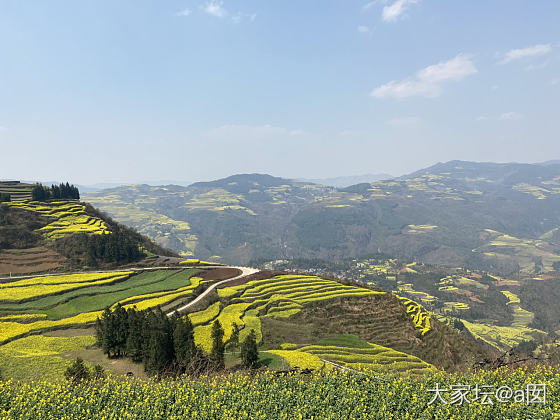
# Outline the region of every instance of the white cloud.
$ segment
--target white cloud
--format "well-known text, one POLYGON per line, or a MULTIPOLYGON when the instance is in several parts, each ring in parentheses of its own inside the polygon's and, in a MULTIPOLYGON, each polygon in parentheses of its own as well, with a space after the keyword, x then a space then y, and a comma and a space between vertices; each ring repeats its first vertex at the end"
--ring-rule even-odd
POLYGON ((505 112, 507 113, 502 113, 499 118, 499 120, 506 121, 511 121, 518 120, 524 117, 523 116, 523 115, 517 112, 505 112))
POLYGON ((358 32, 363 33, 368 33, 370 32, 370 28, 367 26, 362 26, 362 25, 357 27, 358 32))
POLYGON ((380 3, 378 2, 383 0, 374 0, 364 4, 363 8, 362 6, 363 10, 366 10, 372 8, 375 4, 380 3))
POLYGON ((7 128, 3 126, 0 125, 0 132, 8 131, 7 130, 7 128))
POLYGON ((377 98, 391 98, 400 99, 412 96, 437 97, 441 94, 443 84, 447 82, 459 81, 478 72, 469 56, 459 54, 453 59, 430 66, 421 70, 413 77, 400 81, 392 81, 376 88, 372 91, 370 95, 377 98))
POLYGON ((292 137, 301 136, 307 134, 306 132, 300 129, 290 129, 269 125, 268 124, 257 126, 237 124, 230 124, 208 130, 208 135, 211 137, 225 139, 242 139, 256 141, 266 141, 267 139, 283 137, 292 137))
POLYGON ((409 6, 409 5, 414 4, 419 2, 419 0, 397 0, 391 4, 384 7, 382 13, 382 17, 384 21, 389 22, 395 21, 405 13, 409 6))
POLYGON ((479 116, 474 120, 479 121, 486 121, 490 119, 488 116, 480 115, 482 116, 479 116))
POLYGON ((401 127, 406 126, 415 125, 423 121, 421 120, 423 119, 416 117, 400 117, 398 118, 394 118, 387 121, 386 120, 386 124, 395 127, 401 127))
POLYGON ((226 16, 227 16, 228 12, 227 11, 223 6, 223 2, 214 0, 211 0, 205 4, 202 8, 203 11, 208 14, 217 17, 222 18, 226 16))
POLYGON ((560 82, 560 78, 554 78, 556 79, 552 79, 550 82, 551 85, 554 86, 559 84, 560 82))
POLYGON ((179 16, 186 17, 190 15, 191 15, 192 11, 190 9, 186 8, 176 13, 176 16, 179 16))
POLYGON ((533 46, 525 48, 519 49, 513 49, 505 53, 500 63, 505 64, 514 61, 530 57, 542 56, 547 54, 552 50, 551 44, 538 44, 533 46))

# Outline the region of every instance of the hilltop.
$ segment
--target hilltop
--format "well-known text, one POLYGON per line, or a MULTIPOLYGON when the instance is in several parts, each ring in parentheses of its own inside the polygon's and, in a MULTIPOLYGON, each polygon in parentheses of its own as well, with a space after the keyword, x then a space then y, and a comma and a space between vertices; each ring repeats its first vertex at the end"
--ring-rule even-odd
POLYGON ((116 222, 89 204, 76 199, 50 199, 43 201, 31 201, 32 184, 13 183, 0 183, 0 189, 9 194, 12 201, 0 203, 0 274, 16 274, 85 267, 108 267, 137 261, 149 255, 174 256, 172 252, 161 247, 132 229, 116 222))

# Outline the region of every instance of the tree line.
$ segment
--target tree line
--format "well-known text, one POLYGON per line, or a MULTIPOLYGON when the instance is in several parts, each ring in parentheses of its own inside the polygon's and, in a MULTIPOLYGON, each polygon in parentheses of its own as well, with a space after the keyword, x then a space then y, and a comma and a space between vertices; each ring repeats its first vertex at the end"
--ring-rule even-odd
POLYGON ((80 199, 79 189, 73 185, 70 185, 67 181, 66 184, 62 183, 58 185, 54 185, 54 184, 50 187, 44 186, 40 183, 35 184, 32 190, 32 200, 37 201, 46 201, 52 199, 80 199))
POLYGON ((138 363, 142 362, 147 373, 153 375, 200 374, 212 371, 217 371, 225 369, 225 347, 232 351, 240 349, 242 362, 244 368, 256 368, 258 363, 258 352, 255 331, 251 332, 243 343, 239 343, 239 328, 234 322, 230 339, 224 343, 224 329, 218 320, 213 322, 211 335, 212 341, 212 349, 210 353, 204 352, 201 347, 196 345, 194 338, 194 328, 188 316, 182 316, 175 312, 170 318, 159 308, 139 311, 134 307, 126 309, 119 304, 112 309, 106 308, 96 323, 97 342, 108 357, 128 357, 138 363))
POLYGON ((10 202, 11 200, 11 195, 7 193, 0 193, 0 202, 10 202))

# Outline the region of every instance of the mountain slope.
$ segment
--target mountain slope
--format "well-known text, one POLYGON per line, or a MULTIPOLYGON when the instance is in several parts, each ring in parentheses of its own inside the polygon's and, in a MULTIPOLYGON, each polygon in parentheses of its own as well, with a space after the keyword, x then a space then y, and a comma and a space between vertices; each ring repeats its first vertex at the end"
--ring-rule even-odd
POLYGON ((148 253, 163 255, 174 255, 173 253, 159 246, 130 228, 117 223, 88 204, 77 200, 53 200, 45 202, 37 202, 24 200, 0 204, 0 273, 29 273, 56 269, 64 267, 103 266, 127 263, 141 259, 148 253))
POLYGON ((138 229, 161 244, 188 255, 192 253, 203 258, 220 256, 224 262, 246 262, 257 258, 278 259, 300 257, 327 259, 366 255, 379 252, 430 263, 467 266, 505 273, 537 274, 552 270, 552 265, 560 259, 555 233, 560 224, 560 165, 500 164, 453 161, 439 164, 397 179, 359 184, 339 189, 256 174, 238 175, 213 182, 197 183, 188 187, 168 186, 162 187, 128 186, 87 194, 87 199, 117 219, 138 229), (150 218, 161 218, 156 224, 144 223, 150 218))

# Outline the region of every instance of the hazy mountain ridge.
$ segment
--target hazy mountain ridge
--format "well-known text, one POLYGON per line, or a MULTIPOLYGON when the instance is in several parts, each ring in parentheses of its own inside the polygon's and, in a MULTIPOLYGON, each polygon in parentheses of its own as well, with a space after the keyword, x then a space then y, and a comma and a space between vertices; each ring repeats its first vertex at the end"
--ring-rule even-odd
POLYGON ((379 174, 369 174, 354 176, 345 176, 325 178, 309 179, 298 179, 299 181, 318 184, 335 187, 336 188, 344 188, 361 183, 369 183, 377 181, 393 179, 394 178, 391 174, 381 173, 379 174))
POLYGON ((380 251, 400 257, 416 259, 431 263, 473 266, 511 273, 524 269, 529 273, 531 264, 540 265, 539 258, 544 258, 546 271, 557 258, 556 247, 539 238, 560 226, 560 165, 482 163, 451 161, 433 166, 396 179, 359 184, 341 189, 257 174, 236 175, 216 181, 195 183, 188 187, 170 186, 161 187, 125 186, 86 195, 86 199, 124 223, 128 223, 166 247, 203 257, 220 256, 227 262, 246 262, 254 258, 281 258, 304 257, 326 259, 366 255, 380 251), (512 257, 512 247, 507 244, 498 247, 500 232, 518 240, 517 247, 532 245, 533 250, 524 257, 523 268, 512 257), (150 230, 146 225, 148 218, 157 214, 165 219, 150 230), (173 224, 182 225, 179 234, 173 224), (497 232, 489 237, 485 229, 497 232))

